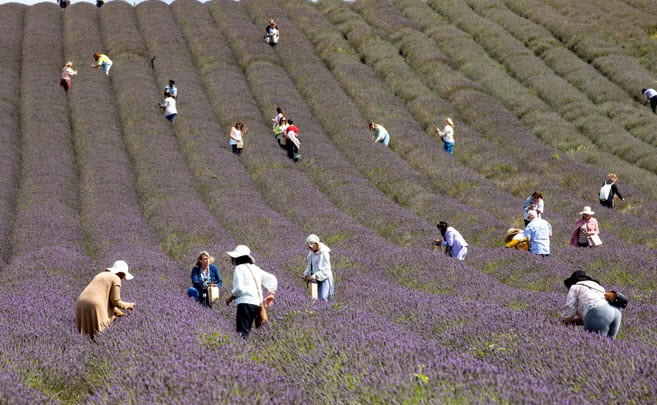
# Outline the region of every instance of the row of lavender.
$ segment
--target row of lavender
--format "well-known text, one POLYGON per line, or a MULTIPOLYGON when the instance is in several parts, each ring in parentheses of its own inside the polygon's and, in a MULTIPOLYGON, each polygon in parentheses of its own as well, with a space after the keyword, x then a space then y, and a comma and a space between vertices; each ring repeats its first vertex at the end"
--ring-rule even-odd
MULTIPOLYGON (((248 389, 237 384, 232 376, 222 375, 216 377, 216 368, 203 368, 203 362, 238 366, 228 371, 257 384, 256 393, 270 392, 280 402, 301 401, 300 395, 288 397, 290 382, 308 381, 306 397, 321 401, 333 399, 414 398, 422 400, 459 398, 458 387, 465 384, 465 393, 461 392, 461 398, 480 401, 501 400, 521 400, 527 392, 535 392, 535 397, 574 401, 581 399, 556 385, 557 375, 543 375, 547 382, 535 381, 534 377, 513 377, 515 373, 505 372, 462 357, 452 357, 437 345, 447 345, 450 349, 477 356, 513 369, 515 362, 510 358, 513 343, 521 350, 529 345, 526 334, 516 335, 503 330, 485 335, 478 333, 500 323, 500 319, 515 319, 520 315, 519 331, 548 323, 548 334, 561 333, 557 321, 545 319, 560 299, 560 294, 552 295, 544 307, 518 312, 493 305, 484 306, 471 318, 460 318, 451 312, 464 315, 481 299, 482 291, 496 291, 494 298, 504 305, 522 303, 525 293, 506 288, 493 280, 481 276, 478 270, 459 266, 444 266, 445 261, 436 262, 434 255, 400 251, 377 236, 358 226, 341 226, 340 221, 350 221, 337 210, 329 210, 326 216, 317 216, 327 203, 313 185, 288 166, 283 172, 274 156, 280 152, 254 146, 254 156, 248 159, 245 172, 234 157, 228 155, 216 164, 216 173, 230 173, 232 178, 253 175, 259 184, 247 184, 249 192, 244 195, 248 200, 256 200, 259 186, 271 206, 281 210, 301 228, 307 227, 335 238, 338 249, 344 249, 344 262, 338 260, 336 264, 352 272, 345 271, 344 288, 350 299, 342 311, 323 307, 314 318, 312 312, 298 314, 297 309, 303 307, 304 300, 298 289, 285 292, 286 300, 278 310, 281 318, 276 318, 270 343, 264 347, 248 347, 255 355, 231 363, 230 343, 217 345, 207 340, 202 352, 198 345, 203 342, 189 320, 176 323, 175 315, 168 308, 179 300, 160 291, 151 298, 146 291, 135 296, 149 305, 140 319, 153 319, 162 314, 172 314, 163 324, 156 323, 138 333, 137 340, 142 343, 129 346, 126 354, 108 369, 118 375, 97 385, 128 381, 109 394, 100 389, 96 397, 98 401, 127 398, 173 401, 177 398, 197 398, 210 399, 223 396, 224 391, 212 395, 212 388, 221 382, 229 395, 248 397, 248 389), (444 294, 454 290, 464 277, 474 279, 461 294, 476 300, 472 303, 456 300, 447 306, 441 298, 398 287, 385 279, 384 270, 398 279, 406 277, 409 284, 444 294), (260 377, 240 375, 240 367, 254 367, 253 360, 282 370, 280 374, 290 376, 287 382, 277 376, 275 381, 260 377), (299 184, 306 195, 314 195, 310 201, 298 201, 288 192, 299 184), (213 375, 206 383, 208 388, 190 390, 191 382, 204 377, 212 369, 213 375), (455 366, 445 369, 442 362, 434 363, 424 360, 427 352, 435 359, 450 358, 455 366), (170 361, 181 357, 196 360, 177 371, 170 361), (326 374, 330 376, 323 390, 313 390, 318 379, 326 374), (415 254, 414 264, 411 269, 405 260, 399 260, 400 254, 415 254), (407 330, 416 330, 418 326, 425 326, 421 335, 439 337, 429 340, 407 330), (383 314, 394 314, 379 318, 367 314, 380 306, 383 314), (337 366, 331 361, 316 363, 322 358, 329 358, 335 354, 342 364, 337 366), (432 280, 436 271, 446 272, 443 281, 432 280), (157 371, 148 368, 151 364, 168 365, 157 371), (409 329, 401 329, 390 322, 393 318, 409 329), (410 359, 404 367, 399 367, 398 358, 410 359), (297 359, 298 350, 305 350, 308 357, 297 359), (536 324, 522 323, 521 319, 536 319, 536 324), (168 328, 175 331, 177 340, 173 342, 168 328), (452 338, 462 332, 465 339, 456 341, 452 338), (376 257, 375 262, 361 259, 369 255, 376 257), (488 388, 482 391, 476 389, 480 384, 488 388), (418 309, 418 300, 427 304, 418 309), (433 384, 423 385, 424 377, 433 384), (418 319, 429 320, 419 325, 418 319), (170 397, 161 392, 174 392, 170 397), (385 342, 398 341, 397 346, 385 342), (310 211, 308 205, 319 208, 310 211), (491 336, 496 337, 493 342, 487 340, 491 336), (518 389, 507 389, 508 384, 518 389), (336 223, 328 220, 337 217, 336 223)), ((304 234, 293 227, 279 215, 250 217, 261 221, 249 222, 248 226, 233 223, 240 217, 240 210, 232 211, 232 218, 220 213, 246 201, 226 196, 221 207, 208 201, 214 187, 221 187, 224 178, 217 175, 216 183, 200 188, 213 212, 236 237, 260 242, 259 250, 289 258, 290 275, 280 274, 283 284, 294 286, 292 275, 298 271, 299 261, 292 258, 304 252, 301 248, 292 252, 277 250, 303 239, 304 234), (293 232, 285 236, 262 241, 262 232, 271 232, 270 228, 280 226, 293 232)), ((183 184, 191 181, 189 177, 178 183, 169 173, 158 172, 155 159, 164 156, 171 157, 172 164, 180 164, 180 157, 172 148, 158 149, 158 143, 146 143, 151 150, 142 149, 140 143, 126 136, 126 147, 132 155, 132 161, 148 158, 148 162, 135 163, 135 172, 140 195, 147 195, 141 201, 145 213, 157 202, 154 195, 161 195, 158 187, 166 187, 172 193, 179 187, 186 192, 172 195, 173 203, 198 195, 183 184)), ((133 51, 145 61, 144 55, 153 51, 159 41, 151 37, 162 33, 148 32, 149 10, 159 5, 137 8, 137 16, 144 19, 137 30, 129 7, 115 11, 111 8, 103 9, 102 22, 106 28, 103 32, 110 32, 114 19, 120 19, 129 35, 121 34, 123 42, 138 40, 141 30, 148 44, 148 50, 141 44, 132 44, 133 51)), ((204 142, 194 143, 201 133, 204 141, 211 142, 211 133, 222 130, 213 125, 206 128, 197 128, 197 132, 186 133, 176 126, 173 132, 198 183, 208 182, 208 172, 200 167, 211 165, 199 158, 198 166, 190 163, 199 149, 207 148, 209 155, 220 154, 223 147, 204 142)), ((184 220, 200 221, 200 233, 209 233, 223 246, 230 242, 210 232, 219 225, 213 218, 201 215, 197 218, 178 215, 179 211, 160 206, 163 216, 181 219, 168 226, 151 215, 146 215, 160 237, 176 234, 185 239, 194 235, 184 220), (205 220, 212 224, 209 232, 205 220)), ((144 68, 126 58, 126 72, 133 73, 142 80, 134 80, 128 75, 119 73, 121 84, 113 83, 121 107, 129 101, 120 97, 131 86, 140 86, 152 79, 144 68), (118 88, 124 81, 130 83, 124 88, 118 88)), ((147 106, 149 97, 140 97, 138 103, 120 109, 119 114, 124 122, 131 122, 133 111, 136 118, 155 126, 159 123, 147 106)), ((229 97, 214 99, 215 111, 221 111, 225 124, 246 113, 236 108, 236 98, 229 97)), ((109 331, 108 342, 114 337, 128 341, 134 339, 135 319, 109 331)), ((144 268, 145 276, 176 278, 176 273, 159 262, 144 268)), ((204 10, 195 3, 180 3, 181 14, 187 6, 192 9, 186 19, 195 21, 204 10)), ((188 252, 178 251, 163 243, 166 252, 176 258, 186 256, 188 252)), ((248 99, 249 88, 228 81, 234 88, 239 87, 238 95, 248 99)), ((206 320, 213 323, 230 318, 230 313, 223 312, 206 320)), ((109 362, 110 351, 92 357, 93 361, 109 362)), ((193 83, 194 75, 182 69, 176 73, 193 83)), ((155 136, 165 135, 159 141, 171 142, 171 133, 165 129, 155 136)), ((204 95, 190 88, 190 100, 198 101, 204 95)), ((266 134, 267 126, 254 124, 255 133, 266 134)), ((204 111, 203 103, 190 103, 190 110, 204 111)), ((246 119, 258 119, 258 110, 251 108, 246 119)), ((638 329, 636 318, 627 321, 629 330, 638 329)), ((568 270, 564 268, 553 272, 552 281, 568 270)), ((160 81, 172 72, 156 70, 160 81)), ((199 314, 198 309, 185 307, 183 313, 199 314)), ((104 379, 106 370, 100 370, 93 378, 104 379)), ((630 360, 634 360, 627 346, 622 353, 630 360)), ((576 338, 582 339, 582 331, 570 330, 576 338)), ((208 74, 205 78, 205 84, 218 79, 208 74)), ((641 398, 645 391, 633 393, 630 398, 641 398)), ((263 137, 257 145, 264 145, 269 138, 263 137)), ((267 208, 263 205, 252 205, 254 210, 267 208)), ((216 60, 207 66, 217 67, 221 64, 216 60)), ((76 115, 79 105, 72 108, 72 117, 76 115)), ((482 258, 493 251, 482 250, 482 258)), ((263 261, 275 267, 279 262, 263 261)), ((263 83, 255 77, 248 76, 256 83, 263 83)), ((157 292, 159 283, 150 283, 157 292)), ((197 62, 212 60, 197 57, 197 62)), ((261 118, 260 122, 266 123, 269 117, 261 118)), ((237 73, 233 67, 225 72, 237 73)), ((194 120, 189 126, 202 124, 194 120)), ((261 111, 272 106, 261 105, 261 111)), ((565 348, 557 346, 554 353, 565 348)), ((112 348, 121 347, 118 341, 112 348)), ((545 342, 531 342, 540 346, 545 342)), ((171 20, 164 21, 170 28, 171 20)), ((257 105, 253 99, 248 105, 257 105)), ((616 391, 622 389, 611 384, 616 391)), ((518 271, 524 265, 518 263, 518 271)))

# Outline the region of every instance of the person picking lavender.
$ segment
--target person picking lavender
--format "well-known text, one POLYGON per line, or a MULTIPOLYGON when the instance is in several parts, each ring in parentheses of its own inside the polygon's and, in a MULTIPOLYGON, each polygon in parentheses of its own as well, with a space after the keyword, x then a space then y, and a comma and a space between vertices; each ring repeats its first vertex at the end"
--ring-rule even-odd
POLYGON ((206 251, 201 251, 197 257, 191 273, 191 278, 193 286, 188 289, 188 296, 194 296, 198 301, 201 304, 208 307, 212 307, 212 304, 208 298, 208 287, 215 285, 219 288, 222 288, 223 282, 218 269, 213 263, 215 259, 206 251))
POLYGON ((621 325, 622 317, 621 309, 611 305, 605 297, 605 290, 598 281, 590 277, 583 271, 574 271, 570 277, 564 280, 564 284, 568 289, 568 293, 564 310, 561 317, 564 323, 569 324, 582 324, 586 331, 596 333, 600 335, 615 338, 621 325))
POLYGON ((467 247, 469 246, 463 237, 457 230, 450 226, 446 222, 442 221, 436 226, 440 231, 442 238, 436 238, 433 244, 445 246, 445 254, 451 257, 456 257, 457 260, 464 260, 468 251, 467 247))
POLYGON ((373 122, 369 122, 369 128, 372 133, 372 141, 376 143, 381 143, 386 146, 388 146, 390 140, 390 136, 388 132, 382 125, 373 122))
MULTIPOLYGON (((234 270, 233 281, 233 285, 231 296, 226 299, 226 305, 230 306, 233 301, 237 304, 236 321, 236 331, 241 334, 242 338, 247 339, 257 315, 259 314, 261 304, 268 308, 273 304, 277 287, 277 280, 275 276, 263 270, 254 264, 254 260, 250 253, 250 249, 244 245, 238 245, 234 250, 226 253, 231 257, 232 264, 236 266, 234 270), (262 293, 262 287, 268 290, 268 294, 263 301, 262 293)), ((256 323, 256 327, 261 326, 256 323)))
POLYGON ((311 234, 306 238, 306 243, 310 251, 307 256, 308 263, 304 275, 304 281, 317 283, 318 300, 323 301, 327 301, 334 295, 334 285, 329 254, 330 248, 321 242, 317 235, 311 234))
POLYGON ((124 315, 120 309, 135 310, 135 303, 125 302, 121 300, 121 279, 130 280, 134 278, 129 272, 127 263, 122 260, 118 260, 109 268, 95 276, 79 296, 76 302, 76 324, 78 332, 88 334, 93 339, 97 332, 101 332, 109 327, 114 320, 124 315))
POLYGON ((524 235, 528 239, 530 248, 529 251, 547 258, 550 254, 550 238, 552 235, 552 227, 546 220, 539 218, 537 212, 534 210, 529 210, 527 218, 529 222, 524 231, 524 235))
POLYGON ((103 54, 97 53, 96 52, 93 56, 95 61, 95 63, 91 65, 91 66, 95 68, 102 67, 102 68, 104 72, 108 77, 110 69, 113 63, 108 56, 103 54))

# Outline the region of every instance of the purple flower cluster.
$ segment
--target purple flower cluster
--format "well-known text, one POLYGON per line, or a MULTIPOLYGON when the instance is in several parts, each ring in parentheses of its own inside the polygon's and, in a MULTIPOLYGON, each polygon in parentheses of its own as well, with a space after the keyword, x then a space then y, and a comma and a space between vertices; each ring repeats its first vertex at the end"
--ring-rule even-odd
MULTIPOLYGON (((567 245, 575 218, 604 172, 565 155, 554 166, 553 149, 531 134, 531 126, 486 92, 486 86, 455 69, 465 60, 424 34, 436 31, 438 22, 406 0, 403 12, 390 3, 366 0, 352 6, 338 1, 313 4, 178 0, 174 4, 110 2, 101 9, 81 2, 62 11, 55 5, 0 5, 0 67, 8 74, 0 79, 0 158, 0 237, 0 298, 0 403, 262 403, 598 403, 602 402, 651 403, 655 396, 655 294, 654 213, 637 217, 619 210, 598 212, 604 245, 596 249, 576 249, 567 245), (233 271, 224 252, 241 243, 249 245, 259 266, 277 276, 279 285, 269 324, 244 341, 235 334, 235 310, 219 302, 210 310, 185 297, 192 261, 200 249, 215 255, 224 283, 221 300, 227 297, 233 271), (617 341, 611 341, 562 324, 558 316, 566 294, 561 280, 580 269, 632 297, 617 341), (75 330, 75 299, 93 276, 117 259, 126 259, 136 279, 122 283, 122 298, 137 304, 136 311, 118 320, 93 342, 75 330), (535 187, 547 190, 548 218, 555 228, 551 258, 501 248, 504 229, 520 221, 522 199, 535 187), (314 232, 331 248, 337 296, 328 304, 310 300, 300 277, 306 265, 304 239, 314 232), (302 162, 289 162, 271 136, 271 118, 277 105, 300 126, 302 162), (441 218, 454 223, 472 245, 465 262, 458 262, 428 248, 441 218), (444 154, 432 130, 446 114, 457 118, 463 157, 444 154), (172 125, 156 113, 167 80, 177 80, 179 116, 172 125), (393 138, 389 149, 370 143, 367 121, 388 121, 393 138), (237 120, 247 123, 244 153, 238 158, 228 148, 228 130, 237 120), (67 96, 57 84, 62 65, 70 59, 79 71, 67 96), (261 30, 271 17, 281 26, 281 42, 274 49, 263 43, 261 30), (88 67, 93 52, 107 53, 114 62, 109 77, 88 67), (507 125, 521 138, 512 144, 500 131, 507 125)), ((627 187, 646 211, 656 204, 649 194, 627 187)), ((468 44, 455 25, 440 32, 468 44)))

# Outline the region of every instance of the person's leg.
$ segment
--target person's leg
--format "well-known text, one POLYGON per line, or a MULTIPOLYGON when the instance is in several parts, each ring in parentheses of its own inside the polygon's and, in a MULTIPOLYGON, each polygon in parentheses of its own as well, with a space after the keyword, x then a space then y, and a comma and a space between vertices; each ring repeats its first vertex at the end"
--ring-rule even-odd
POLYGON ((243 148, 237 148, 237 154, 238 156, 241 155, 241 154, 243 150, 243 148))
POLYGON ((650 105, 654 113, 657 113, 656 108, 657 110, 657 96, 655 96, 650 99, 650 105))
POLYGON ((610 305, 614 313, 614 318, 610 325, 609 330, 607 334, 608 337, 612 338, 612 339, 616 337, 622 321, 622 311, 618 308, 614 307, 610 305))
POLYGON ((286 144, 287 154, 288 158, 293 159, 294 155, 294 145, 292 141, 288 140, 287 140, 286 144))
POLYGON ((108 75, 110 70, 112 65, 111 63, 107 63, 103 62, 101 65, 103 70, 107 76, 108 75))
POLYGON ((236 331, 241 334, 242 337, 246 339, 250 333, 253 323, 255 319, 256 311, 259 311, 259 306, 248 304, 238 304, 237 308, 236 323, 236 331))
POLYGON ((199 294, 197 289, 193 287, 189 287, 187 291, 188 295, 188 297, 194 297, 195 301, 198 301, 198 298, 199 294))
POLYGON ((323 301, 328 301, 329 293, 329 286, 328 279, 325 280, 317 282, 317 290, 318 300, 323 301))
POLYGON ((456 257, 457 260, 464 260, 467 254, 468 249, 467 246, 464 246, 457 252, 456 257))
POLYGON ((446 142, 445 145, 445 150, 451 155, 453 155, 454 142, 446 142))
POLYGON ((229 146, 231 146, 232 153, 237 154, 238 154, 237 144, 233 144, 229 146))

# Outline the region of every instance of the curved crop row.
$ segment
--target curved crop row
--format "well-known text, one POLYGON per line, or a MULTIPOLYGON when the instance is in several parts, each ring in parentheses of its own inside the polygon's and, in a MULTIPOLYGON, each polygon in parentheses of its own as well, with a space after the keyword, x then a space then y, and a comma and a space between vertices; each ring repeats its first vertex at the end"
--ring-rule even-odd
POLYGON ((19 5, 0 5, 0 37, 4 38, 0 45, 0 69, 3 73, 0 77, 0 120, 3 124, 0 130, 0 200, 0 270, 8 260, 10 255, 8 243, 14 214, 14 206, 20 162, 19 135, 20 131, 19 114, 19 103, 21 68, 21 49, 22 27, 26 7, 19 5))

